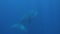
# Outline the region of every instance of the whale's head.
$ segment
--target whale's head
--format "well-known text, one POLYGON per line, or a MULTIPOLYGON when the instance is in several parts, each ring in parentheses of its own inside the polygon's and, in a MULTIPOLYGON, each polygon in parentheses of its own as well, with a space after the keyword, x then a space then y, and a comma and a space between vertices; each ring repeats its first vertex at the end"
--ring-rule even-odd
POLYGON ((38 15, 38 12, 33 10, 32 11, 28 11, 27 14, 28 15, 26 16, 35 17, 38 15))
POLYGON ((37 16, 38 14, 38 12, 33 10, 29 11, 27 11, 22 18, 23 19, 33 18, 37 16))

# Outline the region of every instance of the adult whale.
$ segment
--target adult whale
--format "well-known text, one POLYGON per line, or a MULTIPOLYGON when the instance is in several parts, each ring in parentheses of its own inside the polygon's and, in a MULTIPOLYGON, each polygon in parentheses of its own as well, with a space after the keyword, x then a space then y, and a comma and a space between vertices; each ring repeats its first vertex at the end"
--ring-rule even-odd
POLYGON ((28 31, 27 26, 29 26, 31 23, 32 19, 36 17, 38 14, 38 12, 33 10, 31 11, 29 11, 26 13, 24 15, 21 19, 17 24, 13 24, 11 27, 12 28, 18 28, 23 31, 28 31))

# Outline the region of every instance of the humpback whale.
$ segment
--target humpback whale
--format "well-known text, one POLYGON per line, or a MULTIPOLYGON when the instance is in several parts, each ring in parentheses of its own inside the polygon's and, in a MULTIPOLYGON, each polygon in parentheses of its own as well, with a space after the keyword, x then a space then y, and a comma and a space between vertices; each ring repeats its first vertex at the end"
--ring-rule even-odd
POLYGON ((18 24, 14 24, 10 27, 13 28, 18 28, 23 31, 27 31, 27 29, 28 31, 27 26, 31 24, 32 17, 33 18, 35 18, 37 16, 38 12, 33 10, 31 11, 29 11, 26 13, 24 15, 21 19, 18 24))

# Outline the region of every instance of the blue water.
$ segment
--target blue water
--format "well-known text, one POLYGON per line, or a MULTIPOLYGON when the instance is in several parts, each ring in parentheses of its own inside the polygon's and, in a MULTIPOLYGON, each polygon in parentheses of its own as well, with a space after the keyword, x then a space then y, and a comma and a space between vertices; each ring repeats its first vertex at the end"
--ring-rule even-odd
POLYGON ((58 0, 0 0, 0 34, 60 34, 60 1, 58 0), (26 13, 27 11, 31 11, 32 9, 36 11, 38 11, 38 16, 34 19, 36 20, 32 20, 34 21, 30 23, 32 24, 28 27, 28 32, 25 32, 15 28, 14 29, 10 28, 11 25, 16 23, 19 22, 20 18, 24 15, 22 14, 26 13))

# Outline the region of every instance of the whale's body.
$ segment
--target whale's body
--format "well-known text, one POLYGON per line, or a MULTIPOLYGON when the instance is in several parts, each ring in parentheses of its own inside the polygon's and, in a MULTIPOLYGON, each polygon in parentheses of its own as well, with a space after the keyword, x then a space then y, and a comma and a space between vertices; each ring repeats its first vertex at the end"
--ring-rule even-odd
POLYGON ((18 28, 23 31, 27 31, 27 26, 31 24, 31 19, 35 17, 36 15, 37 17, 37 11, 33 11, 32 9, 32 11, 28 12, 25 14, 24 15, 21 19, 19 23, 18 24, 14 24, 10 27, 14 28, 18 28))

